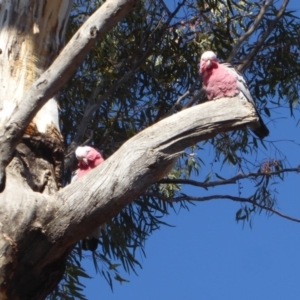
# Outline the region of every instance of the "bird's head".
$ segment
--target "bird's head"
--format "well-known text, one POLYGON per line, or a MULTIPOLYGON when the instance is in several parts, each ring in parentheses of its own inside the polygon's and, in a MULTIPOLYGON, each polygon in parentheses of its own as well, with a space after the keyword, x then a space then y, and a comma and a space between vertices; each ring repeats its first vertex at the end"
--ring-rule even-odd
POLYGON ((75 150, 75 154, 77 159, 79 163, 79 164, 88 165, 88 156, 92 149, 92 147, 86 146, 80 146, 75 150))
POLYGON ((75 154, 78 161, 79 167, 86 169, 88 167, 93 168, 102 163, 104 160, 100 153, 95 149, 89 146, 85 146, 81 147, 81 146, 76 149, 75 154))
POLYGON ((216 54, 212 51, 205 51, 202 55, 200 61, 200 73, 204 73, 202 72, 213 68, 217 65, 218 62, 216 54))

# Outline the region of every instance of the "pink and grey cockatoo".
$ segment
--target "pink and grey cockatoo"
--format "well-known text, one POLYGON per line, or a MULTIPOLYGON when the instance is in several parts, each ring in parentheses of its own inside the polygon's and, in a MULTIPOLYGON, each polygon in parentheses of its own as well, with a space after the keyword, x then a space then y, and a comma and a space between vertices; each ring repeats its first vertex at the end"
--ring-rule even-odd
MULTIPOLYGON (((243 76, 234 69, 230 64, 226 63, 219 63, 217 57, 213 51, 207 51, 202 54, 200 62, 200 72, 202 77, 204 88, 205 88, 208 100, 211 100, 226 97, 235 97, 237 96, 248 101, 252 103, 256 109, 255 103, 251 95, 247 85, 243 76)), ((251 125, 250 129, 252 130, 255 135, 262 139, 268 135, 269 131, 257 110, 256 111, 259 121, 256 125, 251 125)))
MULTIPOLYGON (((76 149, 75 154, 78 161, 78 168, 75 175, 71 181, 78 180, 103 162, 105 161, 99 152, 93 148, 89 146, 81 146, 76 149)), ((100 226, 88 237, 82 241, 82 249, 87 250, 96 251, 98 244, 98 240, 100 236, 104 226, 100 226)))
POLYGON ((76 149, 75 154, 78 161, 78 169, 76 175, 76 180, 80 178, 91 171, 92 169, 101 164, 104 160, 100 153, 96 150, 93 148, 89 146, 85 146, 81 147, 81 146, 76 149))

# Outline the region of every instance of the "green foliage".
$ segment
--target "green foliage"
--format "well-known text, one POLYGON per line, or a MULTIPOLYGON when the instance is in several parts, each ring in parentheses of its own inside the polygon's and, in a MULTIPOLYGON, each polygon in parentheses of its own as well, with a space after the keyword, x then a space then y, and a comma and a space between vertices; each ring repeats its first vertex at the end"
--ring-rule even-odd
MULTIPOLYGON (((88 140, 90 144, 100 149, 106 158, 113 154, 121 145, 138 132, 162 119, 171 110, 177 111, 183 108, 201 87, 197 67, 202 51, 210 49, 218 53, 221 60, 226 60, 240 39, 253 25, 263 3, 243 0, 210 0, 184 1, 173 8, 174 12, 162 1, 151 1, 145 0, 101 41, 93 49, 60 96, 62 130, 67 148, 71 143, 80 144, 88 140), (176 101, 189 89, 191 93, 176 105, 176 101)), ((288 107, 292 116, 299 105, 300 63, 299 59, 300 27, 299 21, 291 11, 286 10, 271 31, 270 26, 278 12, 280 3, 271 5, 250 38, 245 39, 235 54, 234 63, 243 70, 258 107, 265 119, 274 118, 274 112, 280 107, 288 107), (250 53, 256 53, 248 63, 250 53)), ((253 180, 255 192, 251 198, 253 205, 244 203, 236 215, 236 220, 251 221, 252 216, 263 207, 273 208, 276 202, 273 186, 283 173, 268 176, 268 163, 270 170, 283 169, 284 156, 280 153, 275 144, 260 141, 245 129, 235 132, 225 133, 185 151, 168 179, 189 179, 192 174, 200 175, 205 183, 225 179, 220 170, 226 164, 232 165, 241 173, 258 171, 266 176, 253 180), (204 149, 211 153, 211 162, 204 163, 201 159, 201 153, 204 149), (263 150, 270 147, 275 156, 266 158, 263 150), (204 174, 204 167, 210 167, 208 174, 204 174), (264 155, 264 160, 257 158, 264 155)), ((169 202, 178 196, 187 197, 182 191, 183 184, 173 183, 156 183, 109 222, 100 239, 100 247, 92 256, 96 271, 104 277, 113 289, 113 281, 126 282, 119 270, 121 265, 127 273, 141 267, 137 257, 137 251, 144 255, 145 240, 162 225, 168 225, 162 220, 170 211, 188 207, 189 201, 169 202)), ((69 257, 64 278, 55 292, 49 299, 84 299, 80 278, 88 276, 81 266, 81 259, 88 259, 77 246, 69 257)), ((86 1, 75 0, 69 23, 68 39, 103 2, 94 0, 86 1)), ((66 167, 64 182, 70 182, 70 172, 76 168, 75 163, 66 167)))
POLYGON ((265 176, 255 180, 254 181, 257 188, 255 192, 251 197, 252 204, 250 205, 244 203, 241 208, 237 211, 236 216, 236 221, 246 221, 250 222, 250 226, 252 225, 251 218, 255 212, 261 213, 263 211, 270 215, 273 214, 273 210, 276 204, 276 190, 271 187, 277 184, 277 179, 283 181, 284 177, 284 173, 278 173, 285 168, 283 162, 275 160, 268 160, 263 163, 258 171, 258 174, 264 174, 265 176))
POLYGON ((69 256, 67 261, 66 268, 62 281, 60 283, 53 292, 52 294, 47 297, 47 300, 55 300, 59 299, 68 300, 87 300, 82 292, 84 290, 85 286, 80 282, 80 278, 91 278, 81 266, 81 263, 79 259, 80 255, 80 250, 77 245, 69 256))

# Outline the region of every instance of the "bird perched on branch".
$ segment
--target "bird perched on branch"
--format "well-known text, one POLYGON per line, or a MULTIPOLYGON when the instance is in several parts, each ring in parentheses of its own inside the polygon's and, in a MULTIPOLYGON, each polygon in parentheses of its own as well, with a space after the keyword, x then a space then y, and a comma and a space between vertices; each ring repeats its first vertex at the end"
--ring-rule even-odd
POLYGON ((94 168, 104 162, 103 158, 99 152, 93 148, 89 146, 81 146, 76 149, 75 154, 78 161, 78 167, 79 167, 76 174, 76 179, 80 178, 89 172, 94 168))
POLYGON ((202 54, 200 62, 200 72, 202 76, 203 84, 206 91, 207 96, 208 100, 211 100, 226 97, 239 97, 246 100, 250 102, 254 105, 259 121, 258 123, 253 125, 249 126, 253 133, 261 139, 269 135, 269 131, 261 117, 256 108, 255 103, 251 95, 248 87, 243 76, 234 69, 230 64, 226 63, 219 63, 217 57, 213 51, 207 51, 202 54))
MULTIPOLYGON (((102 163, 104 160, 100 153, 95 149, 89 146, 81 146, 76 149, 75 154, 78 161, 78 168, 75 175, 72 180, 73 181, 79 179, 88 173, 93 169, 102 163)), ((98 240, 101 234, 102 226, 100 226, 88 237, 82 241, 82 249, 87 250, 96 251, 98 244, 98 240)))

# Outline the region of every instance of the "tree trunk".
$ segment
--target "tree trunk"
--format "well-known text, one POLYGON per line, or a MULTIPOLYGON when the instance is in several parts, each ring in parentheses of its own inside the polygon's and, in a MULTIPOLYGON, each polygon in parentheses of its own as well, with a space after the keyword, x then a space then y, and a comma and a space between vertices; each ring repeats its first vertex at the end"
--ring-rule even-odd
POLYGON ((121 209, 147 190, 149 186, 163 177, 171 164, 185 148, 198 142, 212 137, 221 132, 238 129, 257 121, 254 108, 249 102, 243 102, 238 98, 232 98, 209 102, 183 111, 159 122, 138 134, 125 143, 119 150, 103 163, 81 179, 62 189, 53 196, 45 195, 28 190, 28 185, 22 176, 24 169, 17 156, 11 163, 7 173, 7 185, 1 196, 2 205, 0 209, 1 221, 0 256, 1 299, 43 299, 58 283, 64 271, 64 265, 66 258, 76 242, 90 234, 99 226, 117 214, 121 209))
POLYGON ((108 0, 99 11, 74 39, 72 44, 64 49, 65 53, 53 68, 49 68, 63 47, 67 22, 73 0, 3 0, 0 5, 0 96, 0 192, 1 210, 0 219, 0 299, 43 299, 50 293, 60 280, 64 271, 64 263, 74 244, 74 240, 66 246, 59 245, 46 234, 46 225, 55 218, 55 212, 58 208, 57 195, 60 185, 63 156, 63 141, 59 129, 57 104, 54 97, 76 70, 86 54, 96 41, 101 37, 127 13, 134 7, 137 0, 108 0), (54 244, 60 250, 45 257, 54 244))
MULTIPOLYGON (((44 0, 36 1, 7 1, 1 5, 0 18, 1 29, 0 34, 1 63, 0 74, 1 85, 0 90, 0 105, 1 109, 0 124, 7 124, 13 112, 17 110, 19 106, 27 105, 21 102, 26 92, 33 83, 50 65, 56 57, 64 44, 65 32, 72 1, 55 0, 49 1, 44 0)), ((63 154, 63 142, 59 128, 57 103, 55 98, 51 98, 38 112, 27 128, 22 140, 22 146, 17 148, 15 153, 25 167, 23 174, 32 190, 50 194, 56 191, 60 185, 61 169, 63 154)))
MULTIPOLYGON (((42 242, 40 225, 46 221, 47 215, 51 216, 51 210, 49 206, 49 199, 41 197, 37 198, 33 192, 50 195, 54 195, 58 190, 60 186, 63 156, 63 141, 59 128, 57 100, 52 97, 38 112, 28 126, 12 157, 13 158, 6 170, 6 189, 0 196, 0 202, 8 205, 1 205, 1 225, 0 250, 1 260, 0 269, 1 299, 43 299, 55 286, 62 276, 64 269, 63 263, 56 267, 54 273, 48 272, 48 276, 54 276, 55 280, 46 279, 35 281, 37 274, 28 280, 27 274, 36 272, 32 268, 32 258, 28 254, 38 251, 39 246, 32 250, 33 240, 42 242), (42 212, 36 209, 33 204, 38 198, 43 207, 42 212), (24 247, 27 248, 27 254, 23 252, 24 247)), ((50 65, 56 57, 64 44, 65 32, 72 2, 68 0, 11 1, 5 0, 0 7, 0 49, 1 55, 0 82, 0 105, 1 109, 0 124, 9 124, 11 115, 21 106, 27 105, 21 101, 30 87, 50 65)))
POLYGON ((65 188, 59 190, 63 144, 58 125, 56 100, 52 99, 36 114, 34 120, 30 117, 43 104, 58 91, 68 79, 96 40, 102 36, 135 5, 136 0, 107 0, 103 6, 102 19, 97 13, 89 20, 103 25, 84 26, 71 42, 71 46, 66 46, 54 63, 48 68, 62 46, 68 16, 72 2, 60 0, 20 0, 6 0, 0 6, 0 59, 1 63, 0 74, 1 83, 0 88, 0 167, 5 166, 10 162, 6 169, 6 183, 4 191, 0 195, 0 300, 31 300, 44 299, 55 287, 62 277, 67 256, 78 241, 89 234, 141 194, 153 183, 163 177, 172 163, 185 148, 215 135, 220 132, 241 128, 258 120, 254 109, 249 103, 234 99, 226 99, 209 102, 197 107, 190 108, 160 122, 138 134, 122 146, 117 152, 102 164, 83 178, 65 188), (75 42, 79 46, 71 53, 75 42))

